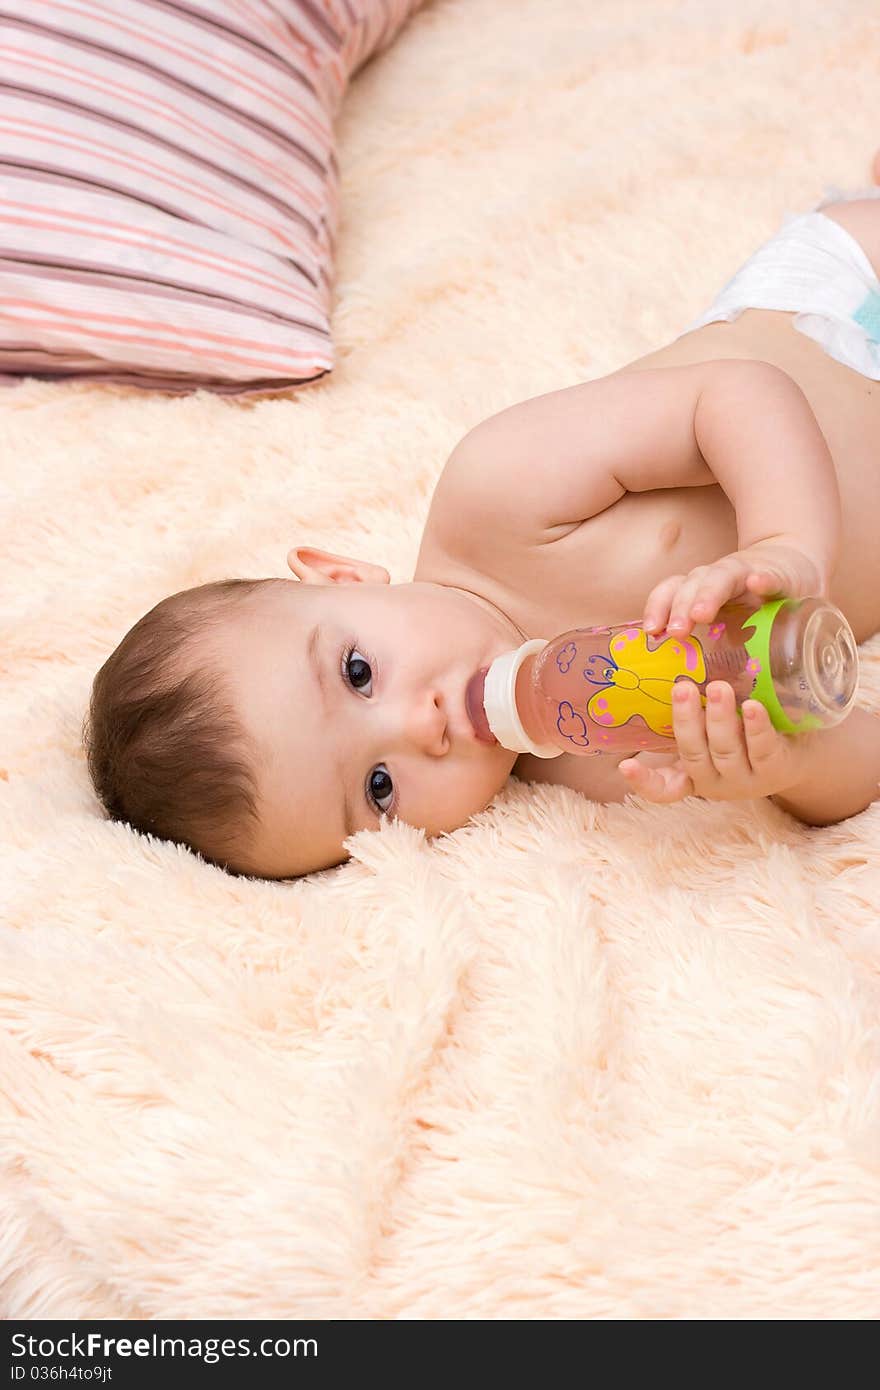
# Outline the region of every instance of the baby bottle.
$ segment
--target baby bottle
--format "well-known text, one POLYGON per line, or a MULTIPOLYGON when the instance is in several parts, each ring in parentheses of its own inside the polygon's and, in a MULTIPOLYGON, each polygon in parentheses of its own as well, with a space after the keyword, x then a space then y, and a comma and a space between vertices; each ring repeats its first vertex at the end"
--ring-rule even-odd
POLYGON ((844 719, 855 701, 858 678, 858 654, 853 634, 841 611, 820 598, 780 599, 758 606, 755 601, 737 601, 722 607, 713 623, 697 625, 688 636, 647 635, 641 623, 570 629, 552 640, 532 639, 478 671, 469 683, 467 701, 475 726, 489 732, 505 748, 550 759, 564 752, 583 755, 605 752, 669 749, 673 742, 672 691, 675 681, 687 679, 698 685, 704 706, 706 684, 720 679, 734 688, 738 710, 749 697, 764 704, 776 729, 790 734, 830 727, 844 719))

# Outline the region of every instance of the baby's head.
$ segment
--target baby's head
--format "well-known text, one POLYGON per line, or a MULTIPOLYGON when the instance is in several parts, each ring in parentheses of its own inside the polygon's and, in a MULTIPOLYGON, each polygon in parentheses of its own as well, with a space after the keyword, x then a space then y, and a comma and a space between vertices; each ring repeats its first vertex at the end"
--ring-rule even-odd
POLYGON ((183 591, 163 600, 135 624, 95 677, 84 737, 92 781, 108 814, 138 829, 190 847, 232 872, 271 878, 295 877, 345 862, 344 838, 360 829, 377 827, 383 813, 436 835, 459 827, 488 804, 504 784, 518 755, 477 740, 467 716, 463 692, 472 673, 525 640, 519 628, 491 601, 467 589, 430 582, 391 585, 385 568, 304 547, 290 552, 289 565, 299 579, 227 580, 183 591))

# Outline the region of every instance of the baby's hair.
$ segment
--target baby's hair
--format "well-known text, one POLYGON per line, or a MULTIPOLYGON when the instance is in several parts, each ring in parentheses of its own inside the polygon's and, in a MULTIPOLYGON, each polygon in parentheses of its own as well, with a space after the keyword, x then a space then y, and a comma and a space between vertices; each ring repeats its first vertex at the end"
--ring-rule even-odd
POLYGON ((194 652, 229 613, 262 586, 286 581, 229 579, 178 592, 159 602, 131 628, 96 675, 82 732, 89 772, 98 797, 110 817, 145 832, 198 851, 207 860, 237 874, 235 859, 242 863, 258 821, 258 799, 254 771, 257 755, 235 712, 221 674, 208 660, 199 665, 194 652))

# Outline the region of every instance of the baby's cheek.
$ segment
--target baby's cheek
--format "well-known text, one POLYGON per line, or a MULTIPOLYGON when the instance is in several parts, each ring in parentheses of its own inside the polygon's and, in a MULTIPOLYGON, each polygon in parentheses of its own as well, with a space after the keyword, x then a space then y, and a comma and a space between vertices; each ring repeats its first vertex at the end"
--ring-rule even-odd
POLYGON ((486 809, 507 783, 516 755, 498 747, 487 749, 485 754, 453 769, 443 769, 443 775, 438 777, 432 793, 429 815, 436 825, 435 833, 457 829, 465 825, 471 817, 486 809))

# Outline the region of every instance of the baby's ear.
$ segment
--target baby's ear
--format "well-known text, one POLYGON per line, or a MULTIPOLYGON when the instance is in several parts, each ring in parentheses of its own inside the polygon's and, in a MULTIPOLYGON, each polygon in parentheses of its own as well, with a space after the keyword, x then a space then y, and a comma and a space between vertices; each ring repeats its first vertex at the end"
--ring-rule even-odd
POLYGON ((371 563, 337 555, 327 551, 305 546, 297 546, 288 551, 287 562, 290 569, 302 582, 316 584, 343 583, 359 583, 390 584, 390 574, 385 568, 371 563))

